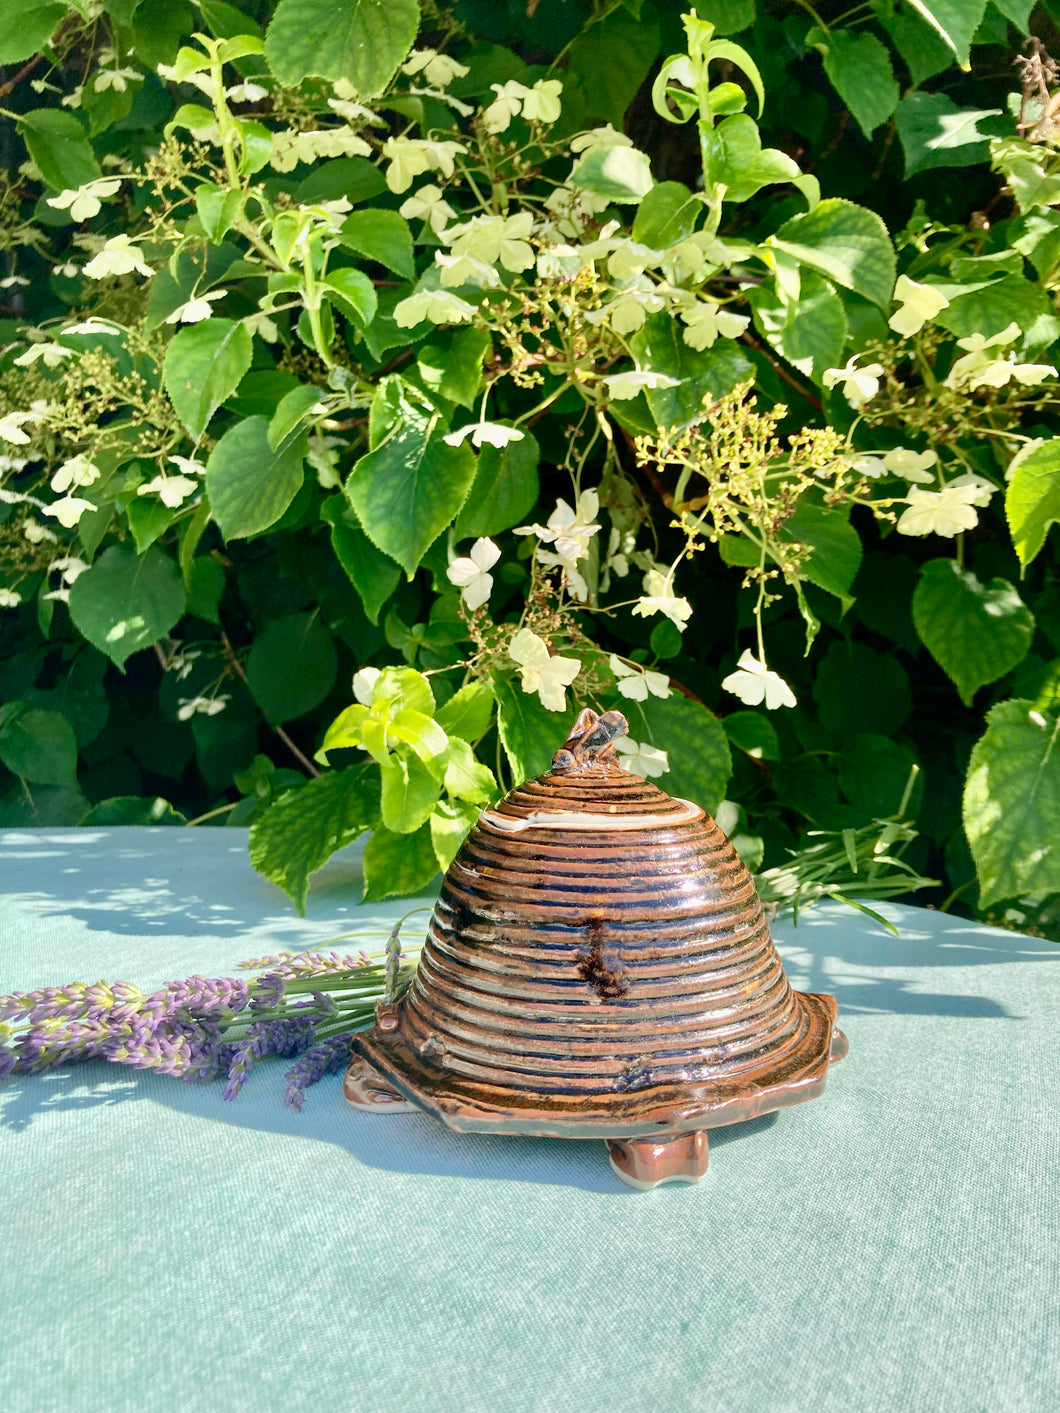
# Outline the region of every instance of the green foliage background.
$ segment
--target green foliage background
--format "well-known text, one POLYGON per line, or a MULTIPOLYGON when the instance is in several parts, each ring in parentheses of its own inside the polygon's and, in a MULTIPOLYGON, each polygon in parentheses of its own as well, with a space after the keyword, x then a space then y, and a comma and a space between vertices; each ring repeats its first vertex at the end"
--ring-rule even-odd
POLYGON ((946 397, 960 339, 1018 329, 1000 351, 1025 367, 1059 365, 1060 201, 1048 65, 1022 93, 1014 61, 1028 32, 1056 46, 1060 7, 1017 0, 881 0, 865 5, 703 0, 697 14, 715 28, 708 93, 690 97, 687 69, 661 67, 689 43, 678 2, 568 0, 239 0, 1 0, 0 423, 7 422, 0 517, 0 825, 251 823, 253 860, 303 904, 309 875, 338 847, 374 827, 365 865, 370 896, 416 889, 447 862, 480 805, 548 761, 576 704, 623 707, 635 739, 668 751, 667 789, 719 806, 752 867, 779 865, 815 830, 851 830, 908 806, 920 832, 905 859, 940 882, 932 901, 1057 934, 1060 891, 1060 603, 1054 522, 1060 518, 1060 441, 1050 380, 946 397), (496 311, 521 276, 506 265, 489 311, 456 322, 395 320, 401 301, 439 290, 432 224, 399 214, 412 189, 437 181, 459 215, 470 215, 467 161, 388 185, 388 138, 466 142, 500 85, 563 82, 560 117, 514 124, 519 160, 496 149, 485 205, 516 214, 568 177, 558 153, 578 134, 610 123, 635 146, 589 150, 570 181, 603 203, 584 243, 614 218, 624 242, 663 251, 699 233, 724 243, 708 270, 670 282, 750 321, 697 350, 683 338, 674 306, 590 348, 581 392, 548 369, 538 385, 507 375, 531 343, 496 311), (807 429, 831 429, 828 494, 806 489, 769 519, 691 521, 671 466, 644 453, 674 427, 711 423, 711 408, 746 385, 777 422, 782 453, 807 429), (578 470, 582 490, 605 483, 589 603, 563 599, 552 648, 583 663, 564 715, 524 691, 503 646, 536 590, 517 525, 546 521, 558 497, 572 501, 571 431, 587 406, 605 432, 578 470), (939 451, 940 467, 981 477, 994 492, 959 535, 896 533, 909 484, 856 461, 898 449, 939 451), (696 542, 675 580, 691 621, 631 615, 628 586, 600 587, 602 546, 633 505, 662 565, 696 542), (445 568, 480 535, 501 541, 504 561, 476 638, 445 568), (101 474, 78 489, 91 508, 36 541, 23 530, 58 467, 83 453, 101 474), (758 634, 798 705, 750 710, 720 686, 758 634), (895 273, 944 292, 947 303, 905 342, 889 325, 895 273), (443 435, 475 420, 488 387, 492 423, 528 422, 522 443, 449 446, 443 435), (612 652, 679 685, 667 699, 628 700, 605 665, 612 652), (879 365, 883 391, 859 409, 824 374, 852 358, 879 365), (203 460, 202 482, 175 504, 145 489, 174 455, 203 460), (413 44, 448 54, 467 70, 439 89, 400 68, 413 44), (342 131, 344 143, 276 165, 274 132, 342 131), (86 257, 126 235, 146 265, 86 278, 86 257), (85 214, 49 200, 109 176, 123 181, 85 214), (609 398, 602 379, 635 368, 663 378, 634 398, 609 398), (392 668, 368 703, 352 704, 350 678, 364 667, 392 668), (259 84, 258 96, 212 109, 209 84, 259 84), (222 291, 199 322, 166 322, 209 292, 222 291), (340 228, 304 213, 345 198, 340 228), (335 91, 372 111, 336 122, 335 91), (62 419, 32 407, 65 399, 62 419))

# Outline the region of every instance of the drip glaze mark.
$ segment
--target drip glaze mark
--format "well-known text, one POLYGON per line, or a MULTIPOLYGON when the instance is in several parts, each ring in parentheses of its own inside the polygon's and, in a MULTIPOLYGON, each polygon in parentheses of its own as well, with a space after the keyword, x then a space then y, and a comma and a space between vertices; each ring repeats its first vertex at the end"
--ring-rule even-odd
POLYGON ((623 969, 619 967, 612 969, 607 966, 604 948, 605 923, 600 919, 593 918, 585 926, 585 934, 588 944, 588 951, 579 954, 578 972, 586 983, 593 989, 602 1000, 620 999, 629 992, 629 982, 623 969))

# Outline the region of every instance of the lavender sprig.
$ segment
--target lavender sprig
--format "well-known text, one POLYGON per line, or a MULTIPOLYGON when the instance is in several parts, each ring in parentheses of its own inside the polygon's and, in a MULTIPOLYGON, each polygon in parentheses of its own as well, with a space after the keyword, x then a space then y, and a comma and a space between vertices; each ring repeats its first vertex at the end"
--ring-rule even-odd
POLYGON ((377 1001, 408 986, 415 967, 404 964, 399 941, 401 921, 389 935, 385 954, 282 953, 245 964, 244 969, 266 965, 272 969, 256 979, 195 977, 170 982, 148 994, 130 982, 75 983, 0 996, 0 1077, 36 1073, 79 1060, 98 1058, 195 1082, 226 1078, 224 1099, 235 1098, 257 1060, 267 1055, 304 1055, 289 1073, 285 1103, 300 1109, 306 1087, 341 1064, 350 1034, 373 1020, 377 1001))

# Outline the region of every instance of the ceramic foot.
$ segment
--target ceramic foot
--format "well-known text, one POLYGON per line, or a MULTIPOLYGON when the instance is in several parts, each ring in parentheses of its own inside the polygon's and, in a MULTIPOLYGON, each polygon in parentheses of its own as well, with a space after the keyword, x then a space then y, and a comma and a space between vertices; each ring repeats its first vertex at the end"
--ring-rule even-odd
POLYGON ((832 1032, 829 1059, 829 1063, 836 1063, 845 1057, 849 1049, 849 1042, 844 1032, 836 1026, 832 1032))
POLYGON ((348 1067, 343 1084, 343 1091, 347 1100, 356 1107, 375 1111, 394 1112, 413 1110, 416 1106, 409 1101, 363 1057, 355 1056, 348 1067))
POLYGON ((649 1191, 662 1184, 673 1182, 695 1183, 705 1174, 708 1164, 708 1134, 702 1130, 660 1141, 648 1139, 606 1140, 612 1167, 619 1178, 629 1186, 642 1191, 649 1191))

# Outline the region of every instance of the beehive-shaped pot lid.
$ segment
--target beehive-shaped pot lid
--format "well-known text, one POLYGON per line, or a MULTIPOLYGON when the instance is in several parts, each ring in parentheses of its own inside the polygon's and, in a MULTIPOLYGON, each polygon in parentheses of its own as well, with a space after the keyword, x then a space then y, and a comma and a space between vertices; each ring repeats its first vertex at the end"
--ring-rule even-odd
POLYGON ((483 812, 446 874, 414 982, 398 1006, 381 1011, 375 1030, 354 1040, 356 1050, 404 1095, 458 1129, 597 1138, 677 1133, 729 1123, 811 1097, 822 1089, 830 1057, 836 1008, 834 998, 796 993, 788 983, 751 876, 724 833, 705 811, 622 769, 613 744, 628 728, 621 713, 584 711, 546 774, 517 787, 494 809, 483 812))

